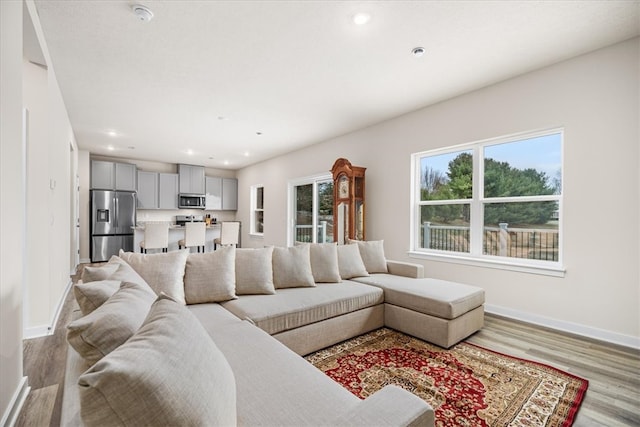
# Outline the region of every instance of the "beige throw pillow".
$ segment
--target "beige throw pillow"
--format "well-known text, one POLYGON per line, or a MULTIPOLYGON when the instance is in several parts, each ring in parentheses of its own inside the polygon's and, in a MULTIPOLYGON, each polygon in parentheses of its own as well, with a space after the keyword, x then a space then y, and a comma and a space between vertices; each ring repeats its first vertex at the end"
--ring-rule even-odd
POLYGON ((236 410, 236 389, 234 375, 226 359, 189 309, 161 295, 152 306, 144 323, 131 339, 90 368, 78 379, 82 421, 87 427, 111 425, 144 426, 233 426, 237 425, 236 410))
POLYGON ((122 282, 119 280, 101 280, 85 283, 79 282, 73 286, 74 295, 84 317, 103 304, 119 289, 122 282))
POLYGON ((128 263, 149 285, 158 295, 163 292, 185 305, 184 282, 184 275, 187 258, 190 250, 186 249, 185 250, 154 254, 139 254, 120 250, 119 257, 128 263))
POLYGON ((106 302, 86 316, 71 322, 67 327, 67 339, 69 343, 84 359, 93 364, 128 340, 138 329, 142 324, 156 296, 151 290, 139 284, 125 282, 106 302))
POLYGON ((356 277, 363 277, 369 275, 364 265, 357 245, 348 244, 346 245, 337 245, 339 271, 342 279, 348 279, 356 277))
POLYGON ((341 282, 341 278, 338 263, 338 256, 337 245, 334 243, 322 243, 318 244, 310 244, 310 262, 313 276, 315 283, 336 283, 341 282))
POLYGON ((377 273, 388 273, 386 258, 385 257, 383 245, 383 240, 379 240, 377 241, 353 241, 358 247, 361 257, 366 269, 370 274, 377 273))
POLYGON ((94 267, 88 266, 84 267, 81 274, 81 278, 82 282, 86 283, 96 281, 106 280, 118 269, 119 265, 115 263, 108 263, 102 266, 94 267))
POLYGON ((302 287, 314 287, 315 283, 310 262, 310 250, 309 245, 300 245, 286 248, 279 247, 273 248, 273 281, 276 289, 302 287))
POLYGON ((267 248, 251 249, 244 248, 236 250, 236 260, 235 264, 236 272, 236 295, 253 294, 275 294, 275 290, 273 280, 273 272, 272 259, 273 247, 265 247, 267 248))
POLYGON ((187 259, 184 279, 185 293, 185 299, 187 304, 193 304, 213 302, 221 302, 236 299, 235 290, 235 254, 236 250, 234 246, 224 246, 215 251, 202 254, 190 254, 187 259))

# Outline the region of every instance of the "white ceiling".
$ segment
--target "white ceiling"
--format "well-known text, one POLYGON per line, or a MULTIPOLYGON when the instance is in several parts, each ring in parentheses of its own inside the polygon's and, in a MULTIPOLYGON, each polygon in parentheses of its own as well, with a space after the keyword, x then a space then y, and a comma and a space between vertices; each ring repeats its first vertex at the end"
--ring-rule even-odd
POLYGON ((312 144, 317 143, 455 96, 640 34, 640 1, 181 1, 139 0, 156 15, 149 23, 138 21, 131 10, 132 1, 35 1, 51 58, 79 146, 93 153, 165 162, 198 164, 210 167, 235 169, 312 144), (356 12, 368 12, 372 17, 368 25, 356 26, 351 19, 356 12), (418 59, 410 53, 415 46, 424 46, 426 54, 418 59))

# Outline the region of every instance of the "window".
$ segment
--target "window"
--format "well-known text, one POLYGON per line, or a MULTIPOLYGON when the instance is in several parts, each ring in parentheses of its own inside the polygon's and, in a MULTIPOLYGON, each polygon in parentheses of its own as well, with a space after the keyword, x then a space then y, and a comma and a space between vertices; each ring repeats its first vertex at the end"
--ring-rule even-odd
POLYGON ((451 259, 464 262, 478 261, 482 263, 529 267, 552 271, 561 271, 562 146, 563 134, 560 129, 489 140, 446 149, 417 153, 412 156, 414 176, 411 255, 451 259))
POLYGON ((256 186, 252 186, 251 191, 251 234, 258 235, 263 235, 264 229, 264 185, 258 185, 256 186))
POLYGON ((324 243, 333 242, 333 181, 331 175, 322 175, 316 177, 306 178, 293 181, 289 183, 289 212, 291 228, 288 241, 290 245, 297 243, 324 243))

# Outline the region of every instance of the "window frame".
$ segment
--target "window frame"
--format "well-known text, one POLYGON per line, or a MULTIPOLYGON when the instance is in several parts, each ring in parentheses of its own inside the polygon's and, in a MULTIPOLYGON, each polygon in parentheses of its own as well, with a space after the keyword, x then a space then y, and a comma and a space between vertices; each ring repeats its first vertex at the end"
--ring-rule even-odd
POLYGON ((262 237, 264 236, 264 184, 258 184, 251 186, 251 200, 250 233, 251 236, 262 237), (257 231, 256 212, 262 212, 263 216, 263 228, 262 232, 257 231), (257 198, 259 189, 262 189, 262 208, 258 208, 258 202, 257 198))
POLYGON ((564 127, 524 132, 457 145, 419 152, 411 154, 411 183, 410 248, 408 252, 410 257, 468 265, 563 277, 566 271, 563 264, 564 230, 563 224, 564 172, 564 127), (484 147, 520 141, 554 134, 560 134, 561 191, 559 195, 492 197, 484 197, 484 147), (558 261, 539 260, 483 254, 484 206, 493 203, 536 202, 553 201, 558 203, 558 261), (472 151, 473 166, 472 177, 472 197, 468 199, 437 200, 425 201, 421 200, 421 160, 426 157, 468 150, 472 151), (469 253, 439 250, 420 247, 422 229, 421 218, 421 207, 427 205, 442 205, 445 204, 470 204, 470 232, 469 253))
POLYGON ((324 182, 333 180, 332 174, 328 173, 319 174, 298 178, 292 179, 288 181, 287 192, 287 245, 293 247, 296 243, 293 229, 295 224, 296 207, 295 194, 295 187, 307 185, 312 185, 312 204, 314 208, 312 214, 312 225, 313 231, 312 236, 312 241, 315 243, 317 235, 318 219, 317 209, 315 209, 318 204, 318 184, 324 182))

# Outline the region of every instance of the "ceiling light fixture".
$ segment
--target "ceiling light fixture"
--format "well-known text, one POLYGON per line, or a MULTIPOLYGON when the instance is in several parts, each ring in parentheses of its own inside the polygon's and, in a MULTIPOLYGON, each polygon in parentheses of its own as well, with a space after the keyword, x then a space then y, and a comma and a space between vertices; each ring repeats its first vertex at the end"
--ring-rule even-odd
POLYGON ((261 134, 262 136, 262 132, 258 131, 257 133, 256 131, 256 135, 260 136, 261 134))
POLYGON ((223 163, 225 164, 223 165, 229 165, 229 161, 227 160, 226 159, 223 163))
POLYGON ((412 49, 412 54, 416 57, 421 57, 423 56, 425 52, 425 48, 421 47, 416 47, 412 49))
POLYGON ((186 154, 191 155, 193 155, 193 150, 191 149, 187 149, 186 152, 186 154))
POLYGON ((362 12, 355 14, 352 18, 353 21, 356 25, 361 26, 367 24, 371 19, 371 15, 367 13, 362 12))
POLYGON ((133 12, 139 20, 144 22, 148 22, 152 19, 154 15, 153 13, 150 9, 145 6, 138 4, 132 6, 132 10, 133 12))
POLYGON ((113 130, 110 130, 106 132, 107 135, 111 137, 116 137, 118 135, 117 132, 113 130))
POLYGON ((114 146, 110 145, 108 145, 107 148, 109 151, 113 151, 115 150, 114 146))

